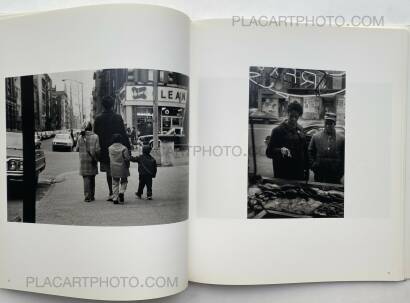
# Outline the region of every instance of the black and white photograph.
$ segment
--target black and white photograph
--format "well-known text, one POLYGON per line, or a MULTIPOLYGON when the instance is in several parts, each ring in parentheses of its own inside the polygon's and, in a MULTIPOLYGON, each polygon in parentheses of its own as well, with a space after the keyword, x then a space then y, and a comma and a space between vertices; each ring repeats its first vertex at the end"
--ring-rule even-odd
POLYGON ((98 226, 131 226, 176 223, 188 218, 188 175, 189 79, 186 75, 171 71, 148 69, 101 69, 97 70, 75 71, 5 78, 6 95, 7 195, 8 221, 69 225, 98 226))
POLYGON ((248 192, 247 219, 304 218, 344 218, 345 134, 345 113, 346 75, 344 71, 251 66, 249 72, 249 115, 248 192))

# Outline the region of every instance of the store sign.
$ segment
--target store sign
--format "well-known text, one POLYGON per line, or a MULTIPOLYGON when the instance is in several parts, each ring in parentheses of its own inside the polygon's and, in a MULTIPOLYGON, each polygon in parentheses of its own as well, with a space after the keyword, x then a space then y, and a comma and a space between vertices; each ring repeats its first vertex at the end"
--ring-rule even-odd
POLYGON ((140 116, 144 116, 149 117, 153 116, 153 114, 148 112, 137 112, 137 114, 135 115, 140 116))
POLYGON ((151 86, 127 86, 126 89, 126 98, 127 100, 146 101, 152 101, 153 99, 153 87, 151 86))
MULTIPOLYGON (((172 87, 168 87, 158 86, 158 101, 172 102, 181 103, 186 103, 187 99, 187 90, 179 88, 172 87)), ((153 86, 126 86, 126 100, 139 101, 153 101, 153 86)))
POLYGON ((159 91, 158 96, 158 100, 160 101, 175 102, 182 103, 186 103, 187 99, 187 90, 178 88, 170 87, 158 87, 159 91))

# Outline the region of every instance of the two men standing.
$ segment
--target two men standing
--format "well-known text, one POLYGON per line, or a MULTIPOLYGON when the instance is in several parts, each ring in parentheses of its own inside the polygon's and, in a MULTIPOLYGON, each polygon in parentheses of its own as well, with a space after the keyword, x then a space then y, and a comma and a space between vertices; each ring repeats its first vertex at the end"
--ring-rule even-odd
POLYGON ((344 175, 344 137, 336 132, 335 128, 336 122, 336 115, 329 112, 325 114, 325 124, 324 129, 316 133, 308 144, 303 129, 297 122, 299 118, 303 113, 303 108, 298 102, 292 102, 288 107, 288 118, 273 130, 266 151, 266 156, 272 159, 273 165, 274 177, 279 178, 295 180, 307 180, 309 177, 309 168, 314 172, 314 179, 316 182, 329 183, 341 183, 344 175))

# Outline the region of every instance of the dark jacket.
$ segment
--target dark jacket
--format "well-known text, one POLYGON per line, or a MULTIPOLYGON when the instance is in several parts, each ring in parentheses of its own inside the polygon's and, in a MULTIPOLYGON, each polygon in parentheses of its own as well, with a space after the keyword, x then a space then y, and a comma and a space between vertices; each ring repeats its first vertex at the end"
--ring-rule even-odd
POLYGON ((112 135, 117 133, 122 136, 123 145, 130 149, 130 145, 121 115, 115 113, 111 111, 104 111, 95 118, 94 127, 94 131, 98 136, 101 149, 100 156, 100 161, 104 163, 109 163, 109 159, 108 148, 112 142, 112 135))
POLYGON ((278 178, 294 180, 305 180, 307 177, 308 165, 307 144, 305 135, 301 126, 299 125, 295 128, 290 127, 287 123, 287 121, 283 121, 280 125, 273 129, 271 135, 266 151, 266 156, 272 159, 273 165, 274 177, 278 178), (281 153, 281 147, 289 148, 292 157, 283 157, 281 153))
POLYGON ((344 174, 344 157, 345 141, 343 136, 335 132, 335 133, 329 135, 324 131, 320 131, 313 136, 309 145, 309 158, 310 166, 315 175, 315 181, 329 183, 339 183, 344 174))
POLYGON ((151 178, 155 178, 156 177, 157 169, 157 165, 156 161, 150 154, 144 153, 142 155, 134 157, 131 158, 131 161, 139 163, 138 164, 138 169, 139 175, 151 177, 151 178))

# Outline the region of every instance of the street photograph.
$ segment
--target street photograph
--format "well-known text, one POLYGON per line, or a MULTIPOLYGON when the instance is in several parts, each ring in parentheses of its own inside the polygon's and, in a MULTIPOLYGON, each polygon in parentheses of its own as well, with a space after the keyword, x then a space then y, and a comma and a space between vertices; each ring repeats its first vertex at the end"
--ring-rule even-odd
POLYGON ((189 88, 189 77, 176 72, 150 69, 101 69, 42 74, 5 78, 6 91, 7 203, 7 221, 14 222, 91 226, 132 226, 174 223, 186 220, 188 216, 188 184, 189 88))
POLYGON ((249 79, 248 190, 247 213, 248 219, 313 218, 344 218, 344 178, 345 156, 345 111, 346 73, 342 71, 251 66, 249 72, 249 79))

